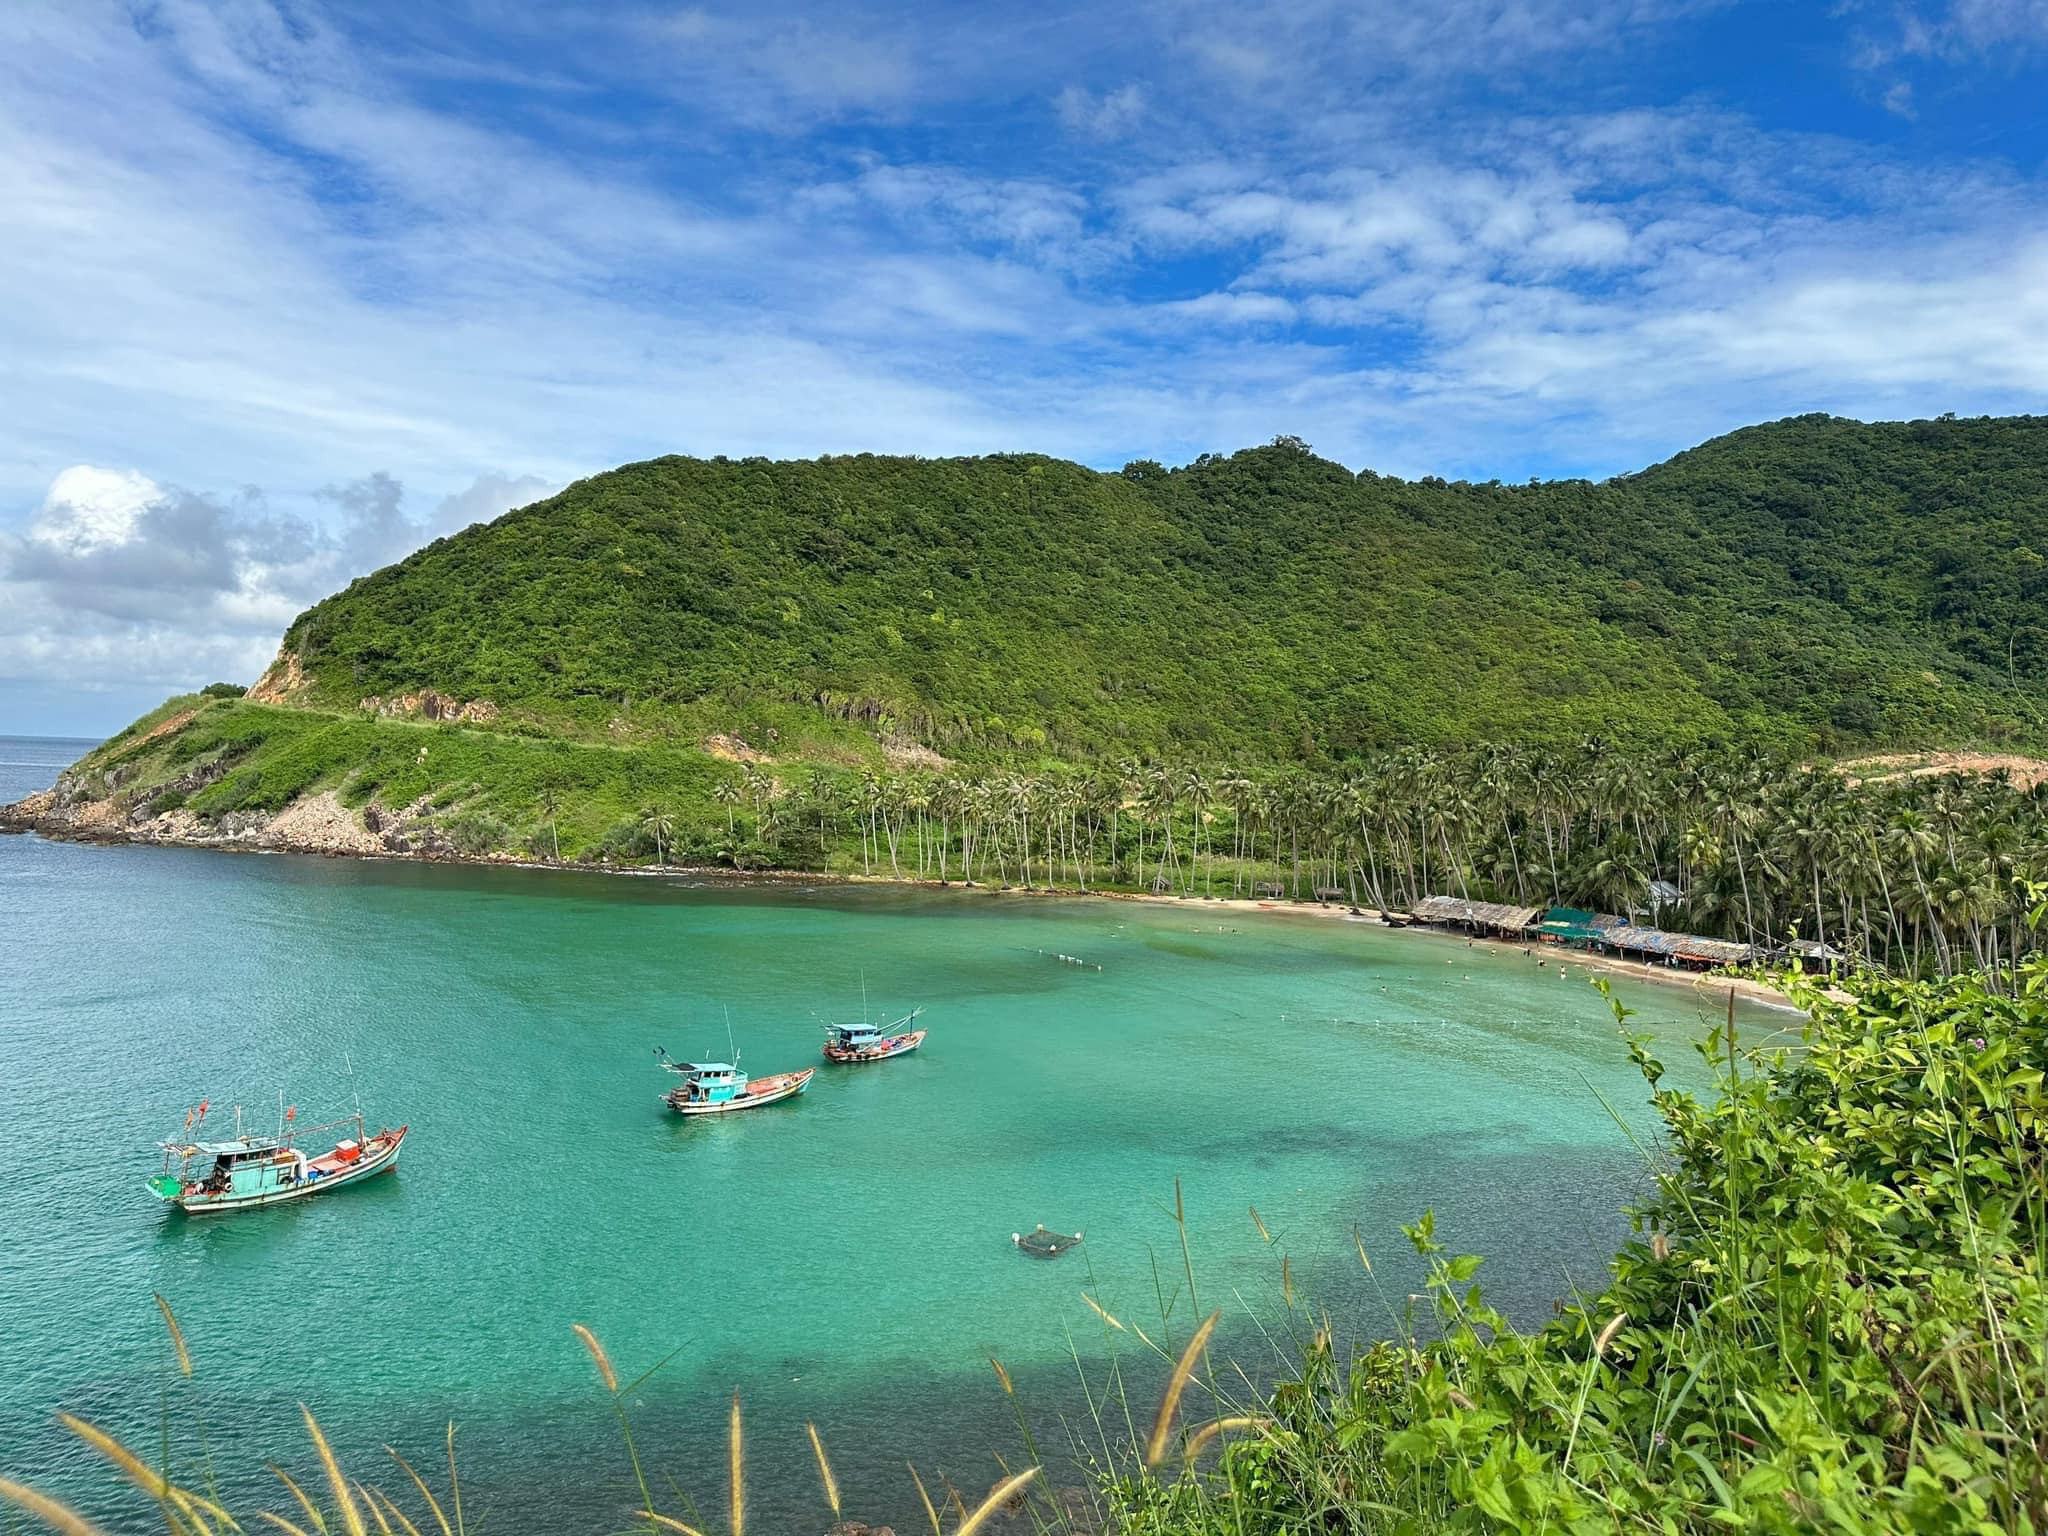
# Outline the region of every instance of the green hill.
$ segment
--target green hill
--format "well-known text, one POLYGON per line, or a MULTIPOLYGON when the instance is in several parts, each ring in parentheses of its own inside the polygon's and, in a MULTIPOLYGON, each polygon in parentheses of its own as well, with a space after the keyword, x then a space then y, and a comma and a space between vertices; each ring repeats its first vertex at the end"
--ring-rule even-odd
POLYGON ((742 735, 836 720, 879 723, 953 757, 1151 755, 1272 762, 1404 743, 1565 742, 1594 732, 1647 739, 1762 735, 1816 749, 2035 736, 2048 656, 2048 528, 2048 418, 1870 425, 1811 416, 1743 430, 1629 478, 1507 486, 1358 476, 1287 441, 1170 470, 1142 462, 1110 474, 1031 455, 931 460, 862 456, 791 462, 663 459, 621 468, 426 548, 308 610, 284 638, 310 682, 294 700, 342 708, 425 690, 493 703, 508 721, 570 734, 660 719, 742 735))
MULTIPOLYGON (((1693 812, 1744 805, 1748 823, 1708 828, 1747 914, 1757 899, 1744 842, 1796 801, 1800 760, 1870 748, 2039 744, 2048 734, 2048 418, 1868 425, 1811 416, 1744 430, 1617 481, 1506 485, 1358 476, 1288 440, 1170 470, 1142 461, 1110 474, 1030 455, 935 461, 865 456, 798 462, 666 459, 625 467, 432 545, 307 610, 251 696, 175 699, 95 752, 11 824, 74 832, 311 848, 899 870, 907 836, 919 870, 982 853, 1076 880, 1185 877, 1184 851, 1286 853, 1291 886, 1425 857, 1404 886, 1425 886, 1456 825, 1469 880, 1524 896, 1616 889, 1681 850, 1693 812), (1635 851, 1606 859, 1619 776, 1631 778, 1635 851), (1530 884, 1534 841, 1556 867, 1530 884), (1432 806, 1427 837, 1400 818, 1432 806)), ((1889 943, 1918 950, 1894 914, 1889 943)))

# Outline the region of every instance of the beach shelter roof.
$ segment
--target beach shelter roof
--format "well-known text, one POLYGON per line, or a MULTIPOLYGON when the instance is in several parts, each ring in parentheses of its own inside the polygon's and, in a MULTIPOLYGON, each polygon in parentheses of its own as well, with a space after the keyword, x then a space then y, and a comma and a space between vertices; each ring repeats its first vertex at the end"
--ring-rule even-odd
POLYGON ((1622 950, 1720 964, 1740 963, 1754 957, 1754 946, 1740 942, 1623 924, 1607 929, 1601 936, 1606 943, 1622 950))
POLYGON ((1607 930, 1620 924, 1620 919, 1580 909, 1552 907, 1535 929, 1541 936, 1574 941, 1589 941, 1601 938, 1607 930))
POLYGON ((1794 940, 1786 946, 1787 952, 1798 957, 1823 963, 1834 963, 1848 960, 1850 956, 1845 952, 1818 940, 1794 940))
POLYGON ((1684 943, 1678 952, 1680 958, 1716 964, 1737 964, 1746 962, 1755 957, 1756 947, 1748 943, 1693 935, 1680 935, 1684 943))
POLYGON ((1430 895, 1415 903, 1412 916, 1427 922, 1469 923, 1520 932, 1533 925, 1541 908, 1474 901, 1450 896, 1430 895))

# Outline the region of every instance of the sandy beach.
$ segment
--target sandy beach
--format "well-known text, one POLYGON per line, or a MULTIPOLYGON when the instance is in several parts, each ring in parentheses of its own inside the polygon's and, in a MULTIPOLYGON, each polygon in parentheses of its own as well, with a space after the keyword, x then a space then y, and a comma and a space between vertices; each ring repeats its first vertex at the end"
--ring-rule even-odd
MULTIPOLYGON (((1472 936, 1450 930, 1414 925, 1395 930, 1478 953, 1521 962, 1568 977, 1586 977, 1596 971, 1693 991, 1705 1002, 1724 1003, 1731 991, 1739 998, 1793 1013, 1804 1012, 1774 985, 1745 977, 1698 971, 1590 953, 1547 942, 1520 942, 1472 936)), ((1093 890, 999 887, 874 876, 811 876, 860 884, 909 885, 1013 897, 1090 897, 1178 908, 1201 914, 1225 912, 1246 917, 1332 921, 1383 926, 1382 914, 1374 909, 1355 909, 1335 903, 1227 897, 1212 898, 1093 890)))
MULTIPOLYGON (((48 792, 0 809, 0 830, 30 831, 65 840, 208 848, 226 852, 263 852, 580 872, 637 878, 695 878, 747 883, 828 883, 903 886, 1018 899, 1083 897, 1179 908, 1203 915, 1225 913, 1241 917, 1381 924, 1381 913, 1337 903, 1220 896, 1216 897, 941 881, 894 874, 794 871, 739 871, 717 866, 624 866, 604 864, 555 864, 503 855, 466 856, 446 851, 391 852, 328 794, 307 797, 256 827, 226 835, 212 830, 183 810, 169 812, 138 825, 123 820, 112 801, 86 802, 57 811, 48 792)), ((1776 987, 1749 978, 1724 976, 1587 953, 1553 944, 1504 941, 1415 925, 1402 931, 1572 975, 1602 972, 1683 988, 1724 1001, 1728 992, 1770 1006, 1799 1011, 1776 987)))

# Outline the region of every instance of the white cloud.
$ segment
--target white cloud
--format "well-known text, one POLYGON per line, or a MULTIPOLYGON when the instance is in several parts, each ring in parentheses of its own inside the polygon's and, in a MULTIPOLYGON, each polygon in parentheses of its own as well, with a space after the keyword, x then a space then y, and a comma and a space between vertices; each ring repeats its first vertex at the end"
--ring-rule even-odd
POLYGON ((657 51, 657 66, 672 70, 676 88, 700 103, 710 98, 724 111, 753 123, 793 128, 811 121, 853 113, 885 111, 903 104, 918 86, 918 67, 910 41, 863 27, 821 26, 804 17, 783 18, 758 10, 742 17, 723 16, 702 8, 689 8, 646 21, 645 34, 657 51))
MULTIPOLYGON (((2039 407, 2048 219, 2037 169, 1911 159, 1837 138, 1766 132, 1707 103, 1665 108, 1628 94, 1627 47, 1696 7, 1639 0, 1449 0, 1445 5, 1153 1, 1123 13, 1008 7, 961 20, 872 7, 808 17, 781 9, 460 14, 527 49, 495 59, 433 6, 396 27, 341 0, 316 10, 192 2, 127 17, 82 6, 0 7, 0 186, 11 234, 0 246, 0 530, 0 675, 113 668, 190 681, 191 657, 266 656, 291 612, 384 557, 619 462, 664 453, 974 452, 1030 448, 1113 464, 1135 454, 1172 460, 1297 431, 1345 462, 1405 473, 1626 469, 1741 421, 1804 409, 1897 414, 2039 407), (1475 96, 1520 84, 1538 105, 1519 115, 1475 96), (1583 114, 1547 105, 1585 96, 1624 104, 1583 114), (1594 73, 1597 91, 1549 88, 1572 70, 1594 73), (186 494, 249 481, 262 493, 186 494)), ((2025 43, 2039 7, 1962 2, 1909 15, 1915 60, 2025 43)))
POLYGON ((155 684, 166 691, 213 679, 251 680, 275 650, 278 637, 301 610, 363 573, 403 556, 426 540, 542 496, 552 487, 535 477, 487 474, 442 501, 431 521, 407 516, 402 485, 381 473, 321 489, 316 498, 333 510, 325 524, 276 512, 260 492, 247 489, 226 498, 161 485, 138 471, 81 464, 60 471, 21 536, 0 538, 0 678, 155 684))
POLYGON ((1880 96, 1885 109, 1907 118, 1915 117, 1911 81, 1897 77, 1901 72, 1993 63, 2010 70, 2048 50, 2048 0, 1947 0, 1929 5, 1906 0, 1880 5, 1867 0, 1847 0, 1842 9, 1850 16, 1849 58, 1855 67, 1892 77, 1880 96))
POLYGON ((980 176, 946 165, 893 165, 872 159, 851 180, 831 182, 806 190, 799 204, 837 219, 863 211, 878 212, 931 244, 994 245, 1025 252, 1062 265, 1079 262, 1086 255, 1088 200, 1080 192, 1043 180, 980 176))
POLYGON ((1066 85, 1054 100, 1056 112, 1067 130, 1090 138, 1107 140, 1123 137, 1139 126, 1147 109, 1143 88, 1132 82, 1112 89, 1096 93, 1074 84, 1066 85))
POLYGON ((475 524, 494 521, 508 511, 525 506, 554 494, 563 487, 537 476, 512 476, 496 473, 481 474, 467 489, 442 497, 432 520, 430 531, 437 535, 453 533, 475 524))
POLYGON ((1297 316, 1296 306, 1287 299, 1274 294, 1251 291, 1221 291, 1203 294, 1186 300, 1169 301, 1149 306, 1146 313, 1175 324, 1217 325, 1227 327, 1287 324, 1297 316))
POLYGON ((139 517, 148 506, 162 498, 163 490, 147 477, 134 470, 111 470, 89 465, 75 465, 58 474, 28 526, 28 539, 66 555, 86 554, 122 544, 132 538, 139 517))
POLYGON ((1899 49, 1902 53, 1953 58, 2015 45, 2030 47, 2048 44, 2048 0, 1949 0, 1948 4, 1925 12, 1903 7, 1899 14, 1899 49))

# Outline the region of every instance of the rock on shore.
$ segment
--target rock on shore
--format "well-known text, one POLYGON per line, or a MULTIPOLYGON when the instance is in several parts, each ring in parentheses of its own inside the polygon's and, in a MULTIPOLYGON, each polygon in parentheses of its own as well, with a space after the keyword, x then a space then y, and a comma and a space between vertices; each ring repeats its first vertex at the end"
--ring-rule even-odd
POLYGON ((438 828, 422 823, 429 807, 425 800, 398 810, 370 806, 359 812, 345 807, 331 790, 302 796, 280 812, 236 811, 208 821, 177 804, 153 811, 167 799, 180 800, 218 775, 204 769, 158 789, 149 799, 131 804, 118 793, 119 785, 77 782, 68 775, 52 788, 0 808, 0 831, 35 832, 55 838, 91 841, 126 841, 183 846, 295 852, 343 856, 389 856, 454 857, 457 851, 438 828))

